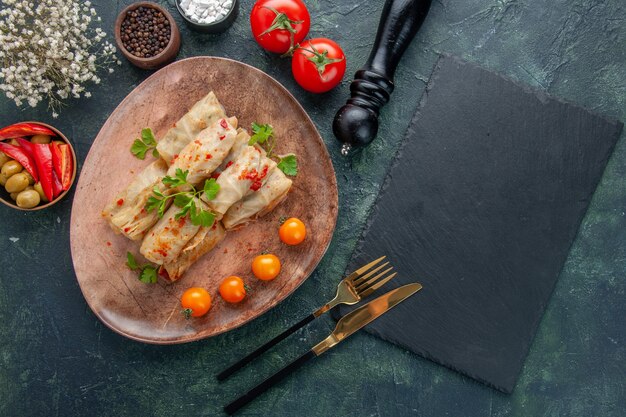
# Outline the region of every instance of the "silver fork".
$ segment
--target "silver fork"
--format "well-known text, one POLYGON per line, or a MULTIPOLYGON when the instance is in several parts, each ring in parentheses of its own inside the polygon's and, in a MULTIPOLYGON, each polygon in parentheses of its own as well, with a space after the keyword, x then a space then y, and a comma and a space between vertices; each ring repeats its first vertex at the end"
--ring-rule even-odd
POLYGON ((396 276, 396 272, 390 273, 393 269, 388 262, 380 264, 385 258, 385 255, 356 270, 343 279, 338 285, 335 297, 323 306, 252 352, 229 367, 216 376, 218 380, 222 381, 245 366, 253 360, 297 330, 309 323, 324 313, 341 304, 352 305, 357 303, 374 292, 394 277, 396 276))

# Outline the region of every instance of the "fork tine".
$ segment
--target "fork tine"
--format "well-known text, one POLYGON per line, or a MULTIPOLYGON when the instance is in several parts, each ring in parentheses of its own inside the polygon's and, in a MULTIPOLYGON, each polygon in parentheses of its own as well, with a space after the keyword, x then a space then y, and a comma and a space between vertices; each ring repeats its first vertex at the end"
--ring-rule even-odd
POLYGON ((369 287, 363 291, 358 293, 361 298, 364 298, 368 296, 381 287, 397 275, 396 271, 394 273, 374 284, 369 287))
POLYGON ((377 267, 366 274, 358 278, 353 280, 352 283, 355 287, 359 286, 370 278, 371 276, 379 271, 386 266, 389 265, 389 262, 385 262, 377 267))
POLYGON ((372 284, 382 278, 390 272, 393 268, 394 267, 390 267, 385 270, 372 277, 361 283, 355 286, 356 291, 358 292, 362 291, 366 289, 372 284))
POLYGON ((347 279, 351 281, 358 278, 374 266, 387 257, 383 256, 365 265, 348 275, 347 279))

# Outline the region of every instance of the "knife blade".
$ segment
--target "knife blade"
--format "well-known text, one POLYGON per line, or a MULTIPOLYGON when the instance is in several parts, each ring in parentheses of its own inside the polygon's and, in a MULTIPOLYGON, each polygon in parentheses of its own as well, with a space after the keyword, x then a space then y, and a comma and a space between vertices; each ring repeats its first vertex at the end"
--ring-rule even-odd
POLYGON ((395 289, 385 294, 343 316, 338 322, 333 332, 325 339, 310 349, 318 356, 320 355, 377 318, 404 300, 422 289, 422 285, 418 283, 411 283, 395 289))
POLYGON ((423 288, 420 283, 411 283, 390 291, 345 315, 339 321, 331 334, 304 354, 223 408, 226 413, 231 415, 250 402, 309 360, 322 354, 382 315, 423 288))

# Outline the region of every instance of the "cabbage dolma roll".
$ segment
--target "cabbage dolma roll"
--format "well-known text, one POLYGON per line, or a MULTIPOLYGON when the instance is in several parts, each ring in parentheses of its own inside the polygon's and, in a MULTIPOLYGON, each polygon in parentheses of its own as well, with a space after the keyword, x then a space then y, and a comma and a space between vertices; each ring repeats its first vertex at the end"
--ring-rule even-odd
MULTIPOLYGON (((171 262, 177 258, 181 252, 197 233, 201 226, 197 226, 192 223, 188 215, 177 219, 176 215, 180 212, 180 208, 172 205, 145 236, 140 249, 140 253, 148 260, 153 263, 160 265, 171 262)), ((207 209, 205 204, 196 198, 194 202, 199 209, 207 209)))
POLYGON ((210 126, 216 121, 226 117, 224 109, 213 92, 211 92, 193 105, 193 107, 180 119, 173 126, 157 144, 157 150, 161 156, 166 162, 169 165, 174 157, 176 155, 203 130, 210 126))
POLYGON ((102 215, 107 221, 116 233, 120 233, 132 240, 137 240, 142 238, 147 230, 155 224, 158 220, 158 214, 155 212, 146 212, 145 207, 146 203, 156 185, 162 192, 166 193, 166 187, 160 182, 167 171, 167 166, 163 160, 159 159, 149 165, 140 173, 135 178, 124 190, 115 197, 113 201, 104 208, 102 215))
POLYGON ((236 134, 237 119, 233 117, 228 119, 223 118, 216 121, 208 128, 199 133, 192 141, 187 144, 173 160, 168 170, 168 175, 174 177, 177 169, 184 171, 189 171, 187 181, 191 184, 198 184, 202 181, 210 176, 220 165, 228 155, 235 142, 236 134))
POLYGON ((201 227, 196 234, 181 251, 177 258, 172 261, 163 264, 160 269, 159 274, 166 279, 173 282, 179 279, 186 271, 190 267, 201 257, 213 249, 225 236, 225 231, 222 225, 217 221, 212 227, 201 227))
POLYGON ((241 199, 248 194, 261 188, 268 172, 276 166, 276 163, 270 159, 262 156, 259 150, 252 146, 249 146, 244 149, 236 160, 218 176, 217 183, 220 188, 215 198, 209 201, 205 195, 201 197, 209 206, 211 210, 216 214, 216 218, 220 219, 233 204, 241 199))
POLYGON ((253 221, 273 210, 287 195, 293 182, 278 168, 275 168, 270 171, 265 182, 258 191, 251 193, 230 207, 222 219, 224 226, 227 230, 243 226, 249 222, 253 221))

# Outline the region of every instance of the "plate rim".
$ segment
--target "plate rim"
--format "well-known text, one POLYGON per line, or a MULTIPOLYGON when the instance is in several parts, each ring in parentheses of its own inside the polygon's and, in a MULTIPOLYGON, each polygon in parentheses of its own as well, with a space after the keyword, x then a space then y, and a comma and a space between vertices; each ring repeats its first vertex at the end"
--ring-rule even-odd
POLYGON ((215 56, 195 56, 176 61, 156 71, 131 90, 109 115, 91 143, 85 159, 81 165, 76 186, 76 192, 80 189, 82 182, 82 169, 92 157, 92 149, 94 144, 110 123, 112 117, 126 102, 134 92, 160 73, 182 62, 212 60, 225 61, 232 64, 244 66, 268 79, 286 94, 303 114, 313 128, 318 140, 321 144, 323 155, 329 162, 330 168, 331 186, 334 191, 332 225, 328 241, 322 249, 320 257, 312 265, 310 272, 306 273, 302 280, 281 298, 271 302, 267 306, 260 310, 259 314, 228 329, 221 330, 210 335, 203 335, 199 332, 177 338, 152 339, 130 334, 108 322, 92 305, 91 301, 86 296, 83 286, 76 272, 75 257, 74 209, 77 200, 73 197, 70 219, 70 249, 75 278, 78 283, 83 298, 93 313, 103 324, 114 332, 129 339, 139 342, 155 345, 173 345, 189 343, 214 337, 236 329, 252 322, 264 315, 291 296, 304 282, 308 280, 326 254, 333 240, 336 227, 339 209, 339 194, 335 169, 326 144, 315 124, 301 104, 285 86, 269 74, 251 65, 234 59, 215 56))

